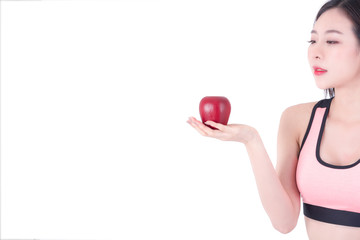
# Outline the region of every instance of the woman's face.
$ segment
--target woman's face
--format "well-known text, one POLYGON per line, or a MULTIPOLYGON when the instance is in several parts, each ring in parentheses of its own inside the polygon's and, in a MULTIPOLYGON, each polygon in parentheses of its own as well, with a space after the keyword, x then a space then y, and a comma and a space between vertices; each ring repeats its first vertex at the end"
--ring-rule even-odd
POLYGON ((308 59, 318 87, 322 89, 334 88, 338 89, 343 87, 352 88, 356 86, 360 86, 360 45, 353 30, 353 24, 341 9, 334 8, 323 13, 315 23, 312 31, 310 45, 308 51, 308 59))

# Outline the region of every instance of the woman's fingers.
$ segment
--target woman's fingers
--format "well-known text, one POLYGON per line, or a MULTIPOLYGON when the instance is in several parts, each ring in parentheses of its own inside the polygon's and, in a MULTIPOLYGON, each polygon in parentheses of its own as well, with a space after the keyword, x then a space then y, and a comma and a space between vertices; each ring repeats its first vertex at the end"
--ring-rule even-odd
POLYGON ((210 137, 225 141, 235 141, 239 142, 246 143, 253 139, 257 133, 256 129, 255 129, 250 126, 245 125, 241 124, 233 124, 225 125, 211 121, 206 121, 205 124, 193 117, 190 117, 187 122, 194 128, 203 136, 210 137), (210 127, 218 129, 216 130, 210 129, 210 127))
POLYGON ((210 138, 213 134, 213 130, 205 125, 201 122, 196 119, 197 118, 192 117, 191 116, 187 122, 194 128, 202 135, 205 136, 210 136, 210 138))
POLYGON ((221 131, 225 130, 224 129, 224 125, 222 124, 211 121, 206 121, 205 124, 217 129, 221 131))
POLYGON ((216 138, 222 140, 226 140, 228 134, 224 132, 226 126, 212 121, 208 121, 204 124, 193 117, 190 117, 188 121, 187 122, 193 127, 202 135, 208 137, 216 138), (216 129, 215 130, 209 127, 210 126, 216 129))
POLYGON ((190 117, 187 122, 189 124, 198 131, 201 135, 206 136, 208 135, 199 127, 199 123, 198 122, 195 118, 191 117, 190 117))

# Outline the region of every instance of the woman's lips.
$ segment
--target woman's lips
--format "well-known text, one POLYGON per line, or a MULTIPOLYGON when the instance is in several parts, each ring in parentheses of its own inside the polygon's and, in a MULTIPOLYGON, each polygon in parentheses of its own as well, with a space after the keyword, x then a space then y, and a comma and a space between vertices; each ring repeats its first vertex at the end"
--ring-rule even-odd
POLYGON ((317 66, 315 66, 313 67, 314 71, 314 74, 318 76, 325 74, 327 71, 326 69, 321 68, 317 66))

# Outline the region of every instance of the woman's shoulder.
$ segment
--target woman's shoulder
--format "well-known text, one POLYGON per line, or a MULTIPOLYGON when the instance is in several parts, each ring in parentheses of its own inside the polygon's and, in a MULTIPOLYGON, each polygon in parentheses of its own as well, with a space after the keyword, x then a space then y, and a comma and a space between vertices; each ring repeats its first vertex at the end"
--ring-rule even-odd
POLYGON ((311 117, 311 114, 314 107, 317 103, 318 102, 309 102, 307 103, 303 103, 291 106, 285 109, 282 114, 280 123, 281 127, 286 129, 293 134, 299 143, 300 143, 306 130, 311 117))
POLYGON ((314 107, 318 102, 310 102, 306 103, 303 103, 295 105, 289 107, 284 110, 283 115, 289 115, 289 117, 293 117, 300 118, 308 116, 310 116, 314 107))

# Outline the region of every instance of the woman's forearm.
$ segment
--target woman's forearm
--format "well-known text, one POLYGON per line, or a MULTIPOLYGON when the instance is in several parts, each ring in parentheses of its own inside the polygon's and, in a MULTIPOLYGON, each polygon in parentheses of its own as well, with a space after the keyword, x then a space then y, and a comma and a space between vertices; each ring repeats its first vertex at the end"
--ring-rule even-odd
MULTIPOLYGON (((216 138, 220 140, 241 142, 245 145, 250 158, 258 189, 259 194, 263 205, 274 227, 279 231, 283 233, 286 233, 292 230, 296 225, 299 212, 299 196, 297 191, 294 186, 287 187, 291 193, 286 191, 266 151, 262 141, 257 131, 253 128, 249 126, 241 124, 236 124, 224 125, 209 121, 205 123, 219 130, 213 130, 194 118, 189 118, 188 123, 196 129, 200 134, 204 136, 216 138)), ((284 181, 295 181, 293 174, 294 170, 293 166, 285 165, 286 171, 291 171, 290 177, 284 178, 284 181)), ((290 146, 281 144, 281 147, 288 149, 292 158, 297 150, 288 147, 290 146)), ((286 136, 286 143, 290 142, 291 137, 286 136)), ((287 157, 282 156, 283 160, 287 157)), ((280 139, 284 139, 283 135, 280 139)))
POLYGON ((269 157, 259 134, 254 129, 254 135, 252 139, 245 144, 251 163, 262 205, 270 218, 273 225, 277 230, 283 233, 288 233, 296 226, 298 215, 297 211, 288 194, 285 190, 269 157))

